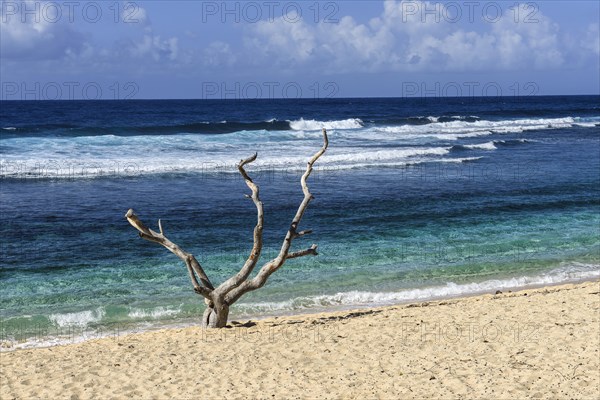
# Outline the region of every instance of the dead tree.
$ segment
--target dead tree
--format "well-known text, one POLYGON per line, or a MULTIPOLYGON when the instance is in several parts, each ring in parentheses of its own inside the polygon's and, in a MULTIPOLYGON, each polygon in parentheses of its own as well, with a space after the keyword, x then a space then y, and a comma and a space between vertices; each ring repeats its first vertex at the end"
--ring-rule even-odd
POLYGON ((195 292, 204 297, 207 307, 202 318, 202 326, 212 328, 223 328, 227 323, 230 306, 236 302, 244 294, 262 287, 267 281, 271 274, 281 268, 288 259, 296 258, 308 255, 317 255, 317 244, 300 251, 290 252, 292 241, 296 238, 311 233, 311 230, 298 231, 298 227, 308 205, 314 197, 310 192, 306 182, 312 171, 314 163, 323 155, 328 146, 328 137, 325 129, 323 129, 323 147, 309 160, 305 171, 301 178, 301 185, 304 196, 291 223, 277 257, 265 263, 253 278, 249 279, 250 275, 259 261, 263 244, 263 205, 259 196, 259 186, 253 182, 244 167, 256 160, 257 154, 241 161, 237 167, 251 191, 251 195, 245 195, 254 202, 257 212, 257 222, 253 233, 254 242, 250 254, 239 272, 215 288, 206 274, 203 268, 193 255, 185 251, 166 237, 160 219, 158 223, 159 232, 154 231, 141 222, 133 210, 129 209, 125 216, 131 225, 136 228, 143 239, 160 244, 179 257, 186 265, 195 292))

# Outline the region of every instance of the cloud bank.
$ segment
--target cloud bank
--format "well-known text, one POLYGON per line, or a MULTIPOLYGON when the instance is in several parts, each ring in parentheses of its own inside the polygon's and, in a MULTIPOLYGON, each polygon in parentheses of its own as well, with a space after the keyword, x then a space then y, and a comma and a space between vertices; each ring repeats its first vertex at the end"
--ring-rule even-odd
MULTIPOLYGON (((476 31, 465 14, 459 16, 455 10, 440 3, 386 0, 383 4, 382 14, 363 25, 350 16, 341 17, 338 24, 310 24, 303 20, 293 23, 283 17, 270 21, 262 21, 248 26, 242 51, 251 54, 254 64, 269 63, 285 69, 304 68, 308 66, 325 67, 340 72, 419 71, 437 71, 509 70, 527 68, 544 69, 564 66, 567 50, 560 41, 560 28, 540 11, 531 9, 531 5, 521 3, 516 9, 488 18, 481 31, 476 31), (436 10, 427 14, 421 10, 436 10)), ((597 51, 598 44, 591 41, 584 48, 592 52, 597 51)), ((595 33, 591 27, 589 37, 595 33)))

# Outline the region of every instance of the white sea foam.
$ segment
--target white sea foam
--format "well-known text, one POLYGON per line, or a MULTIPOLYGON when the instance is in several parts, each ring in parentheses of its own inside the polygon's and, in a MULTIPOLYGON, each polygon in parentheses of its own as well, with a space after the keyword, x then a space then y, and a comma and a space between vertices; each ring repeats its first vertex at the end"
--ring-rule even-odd
MULTIPOLYGON (((67 160, 32 160, 28 162, 13 162, 9 160, 0 160, 0 178, 31 179, 85 179, 131 177, 156 174, 180 174, 184 173, 211 174, 223 173, 238 174, 236 166, 240 159, 248 155, 240 153, 239 157, 229 156, 213 161, 209 158, 190 159, 174 156, 165 156, 158 160, 154 159, 148 160, 140 158, 133 161, 127 158, 110 160, 92 159, 86 162, 71 162, 67 160)), ((460 162, 477 160, 482 157, 454 158, 443 158, 448 152, 448 148, 375 150, 364 152, 349 150, 344 154, 342 149, 329 153, 319 161, 317 168, 324 171, 349 169, 411 165, 429 162, 460 162)), ((301 171, 305 169, 306 156, 290 156, 273 151, 272 155, 263 157, 252 164, 252 171, 283 171, 288 172, 301 171)))
POLYGON ((6 130, 12 130, 10 131, 15 130, 18 128, 14 127, 4 127, 1 129, 6 130))
POLYGON ((586 128, 600 126, 600 117, 578 117, 574 118, 574 124, 575 126, 586 127, 586 128))
MULTIPOLYGON (((536 142, 535 140, 529 139, 513 139, 510 141, 514 142, 523 143, 527 143, 536 142)), ((493 142, 496 144, 505 144, 508 142, 504 140, 498 140, 493 142)))
POLYGON ((166 317, 171 317, 177 315, 182 311, 179 308, 175 309, 171 308, 159 307, 155 307, 157 308, 149 309, 131 308, 128 313, 128 317, 135 319, 160 319, 166 317))
POLYGON ((571 117, 564 118, 536 119, 503 120, 497 121, 481 120, 470 122, 466 121, 434 122, 430 124, 422 125, 404 125, 384 127, 376 127, 375 129, 391 133, 419 135, 432 135, 436 137, 450 139, 464 137, 482 136, 494 133, 519 133, 527 131, 543 129, 555 129, 571 127, 575 124, 575 119, 571 117))
POLYGON ((101 321, 105 314, 105 310, 101 307, 94 310, 89 310, 77 312, 69 313, 52 314, 48 317, 50 321, 56 325, 61 328, 68 327, 84 327, 89 325, 89 324, 101 321))
POLYGON ((238 307, 248 314, 270 312, 302 310, 321 307, 364 306, 386 305, 414 301, 420 301, 493 292, 500 290, 516 289, 534 286, 549 285, 600 278, 600 266, 586 264, 574 263, 570 265, 555 269, 547 274, 530 276, 525 276, 502 279, 487 280, 482 282, 458 284, 450 281, 444 285, 387 292, 351 291, 326 295, 300 297, 280 302, 269 302, 241 303, 238 307))
POLYGON ((433 155, 444 155, 449 153, 450 149, 449 147, 433 147, 429 148, 406 148, 369 151, 353 152, 355 153, 340 152, 327 156, 327 164, 352 163, 358 163, 366 161, 378 161, 401 160, 405 160, 411 157, 433 155))
POLYGON ((71 332, 71 334, 67 334, 52 336, 34 337, 23 340, 16 341, 8 340, 0 343, 0 353, 7 352, 20 349, 41 348, 80 343, 92 339, 96 339, 104 337, 111 336, 111 333, 100 334, 99 332, 78 332, 81 334, 72 334, 75 332, 71 332))
MULTIPOLYGON (((309 129, 322 128, 322 121, 293 121, 299 130, 275 131, 243 131, 222 135, 181 134, 177 135, 144 135, 125 137, 113 135, 77 137, 23 137, 4 139, 3 146, 12 150, 3 152, 0 162, 0 178, 39 179, 83 179, 103 177, 109 178, 172 173, 237 173, 236 163, 258 149, 259 157, 250 167, 255 170, 303 170, 307 159, 321 143, 320 132, 309 129)), ((316 167, 326 169, 347 169, 395 166, 427 162, 462 162, 462 159, 443 159, 450 149, 445 142, 452 141, 471 149, 494 150, 501 141, 467 144, 461 143, 462 139, 488 136, 496 132, 521 132, 531 129, 570 126, 574 123, 592 123, 591 119, 577 119, 566 118, 468 122, 464 121, 438 122, 423 125, 373 126, 362 127, 362 121, 353 119, 325 122, 340 129, 330 129, 331 147, 316 167)))
POLYGON ((464 145, 465 148, 471 149, 490 150, 495 150, 498 148, 494 145, 496 144, 492 141, 490 142, 489 142, 478 144, 464 145))
MULTIPOLYGON (((236 146, 220 143, 199 143, 193 135, 188 136, 166 137, 162 144, 145 143, 146 138, 130 138, 137 148, 161 147, 160 157, 156 157, 156 152, 142 151, 131 157, 129 152, 124 152, 121 144, 103 149, 89 142, 85 146, 75 141, 63 143, 50 160, 42 158, 34 151, 27 155, 29 160, 14 156, 5 156, 0 162, 0 176, 27 179, 43 178, 52 179, 68 178, 72 179, 106 177, 133 176, 161 173, 237 173, 236 166, 240 159, 248 156, 248 146, 236 146), (85 147, 87 156, 81 158, 86 161, 73 160, 72 155, 85 147), (188 155, 193 151, 194 157, 188 155), (104 150, 104 158, 100 153, 104 150)), ((318 168, 336 167, 342 169, 393 162, 399 165, 429 160, 434 161, 449 152, 450 147, 372 147, 367 150, 359 146, 343 146, 344 141, 340 140, 338 146, 331 148, 323 158, 319 160, 318 168)), ((303 170, 307 159, 319 144, 313 137, 310 141, 297 143, 293 152, 288 150, 293 143, 268 142, 257 144, 262 150, 257 161, 252 164, 252 170, 303 170)), ((44 141, 39 141, 30 145, 27 152, 36 147, 43 147, 44 141)), ((51 153, 53 149, 52 143, 47 143, 46 152, 51 153)), ((115 142, 120 142, 121 138, 115 138, 115 142)))
POLYGON ((310 120, 306 120, 302 119, 298 120, 290 121, 290 127, 294 130, 306 130, 310 131, 321 130, 323 127, 329 130, 334 129, 358 129, 363 127, 363 121, 357 118, 346 119, 344 120, 324 121, 310 120))
POLYGON ((481 157, 474 157, 454 158, 447 158, 436 160, 437 162, 450 163, 459 163, 475 161, 482 159, 483 157, 479 156, 481 157))
POLYGON ((452 118, 461 119, 461 120, 472 119, 480 119, 480 117, 474 115, 466 116, 454 115, 456 116, 452 116, 452 118))
POLYGON ((451 127, 436 127, 431 125, 438 125, 436 124, 431 124, 427 125, 409 125, 385 127, 376 127, 371 129, 376 133, 383 132, 389 134, 390 139, 397 139, 401 137, 410 138, 427 138, 425 137, 444 140, 456 140, 473 137, 486 136, 493 134, 492 130, 470 127, 459 128, 451 127))

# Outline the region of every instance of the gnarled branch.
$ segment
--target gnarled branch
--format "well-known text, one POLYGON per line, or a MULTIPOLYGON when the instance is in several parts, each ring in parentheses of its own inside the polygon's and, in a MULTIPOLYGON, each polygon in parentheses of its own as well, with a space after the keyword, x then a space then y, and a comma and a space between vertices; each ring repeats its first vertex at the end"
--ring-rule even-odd
POLYGON ((316 245, 311 246, 309 249, 292 253, 288 253, 294 238, 309 233, 306 231, 298 232, 297 229, 300 222, 309 203, 314 197, 310 192, 307 184, 307 180, 313 169, 314 164, 324 153, 328 146, 328 139, 326 129, 323 129, 323 145, 319 151, 314 154, 307 164, 307 168, 301 178, 301 184, 304 195, 304 197, 292 221, 289 229, 286 235, 279 253, 277 257, 263 265, 258 273, 253 279, 245 281, 227 293, 224 300, 228 304, 232 304, 240 298, 243 294, 261 287, 265 284, 269 276, 283 265, 287 259, 299 257, 307 255, 316 255, 316 245))
POLYGON ((186 252, 166 237, 163 232, 162 224, 159 219, 159 227, 160 233, 154 231, 146 226, 137 216, 132 209, 129 209, 125 216, 129 223, 139 231, 140 237, 149 241, 157 243, 163 246, 176 255, 186 264, 195 292, 210 300, 211 293, 214 288, 201 266, 192 254, 186 252), (198 281, 195 275, 196 273, 200 279, 202 286, 198 281))
POLYGON ((309 255, 317 255, 317 244, 313 245, 307 249, 294 252, 289 252, 293 239, 309 234, 311 230, 298 231, 298 227, 308 205, 313 198, 307 185, 307 180, 311 173, 315 162, 321 157, 328 147, 327 131, 323 128, 323 146, 308 162, 306 169, 301 178, 301 184, 304 197, 291 223, 277 257, 264 264, 253 279, 247 280, 255 267, 261 254, 263 243, 263 205, 259 196, 259 187, 252 180, 246 171, 245 166, 256 160, 257 154, 241 161, 238 166, 239 171, 251 191, 251 196, 245 196, 253 200, 257 210, 257 221, 254 231, 254 239, 253 246, 247 259, 239 272, 221 284, 218 288, 214 288, 201 266, 193 255, 184 251, 165 236, 161 220, 158 221, 159 232, 155 232, 142 223, 131 208, 125 215, 130 224, 136 228, 143 239, 160 244, 184 261, 188 270, 195 292, 205 297, 207 306, 202 319, 203 326, 219 328, 226 325, 229 311, 229 306, 239 299, 243 294, 261 287, 265 284, 269 276, 283 265, 287 259, 291 259, 309 255))
POLYGON ((241 160, 238 169, 252 193, 251 196, 246 196, 252 199, 257 209, 257 221, 253 235, 253 246, 249 256, 243 266, 238 273, 221 284, 216 290, 216 296, 224 295, 245 281, 253 270, 259 259, 262 249, 263 223, 264 219, 263 214, 263 205, 259 197, 259 187, 252 180, 245 170, 244 166, 256 160, 257 154, 254 155, 244 160, 241 160))

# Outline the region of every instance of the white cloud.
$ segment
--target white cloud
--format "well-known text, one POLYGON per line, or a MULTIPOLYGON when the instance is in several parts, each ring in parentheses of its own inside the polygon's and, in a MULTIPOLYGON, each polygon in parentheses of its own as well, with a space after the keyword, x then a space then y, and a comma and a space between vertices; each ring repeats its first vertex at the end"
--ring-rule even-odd
MULTIPOLYGON (((535 20, 530 22, 522 21, 515 22, 514 18, 510 15, 501 19, 498 23, 492 24, 492 34, 496 37, 499 54, 498 60, 504 68, 514 68, 533 67, 539 69, 550 67, 558 67, 565 61, 559 44, 558 35, 559 30, 557 25, 538 12, 535 16, 535 20)), ((519 5, 520 15, 526 15, 529 5, 519 5)))
POLYGON ((168 60, 176 60, 178 53, 178 39, 174 37, 167 39, 161 39, 161 37, 150 34, 145 34, 140 40, 131 42, 127 47, 127 50, 132 57, 137 58, 142 58, 149 57, 155 61, 168 60))
MULTIPOLYGON (((1 7, 4 14, 0 15, 0 57, 7 60, 57 60, 76 60, 80 63, 90 62, 95 65, 118 62, 123 63, 133 60, 145 59, 151 61, 175 61, 179 54, 178 37, 163 38, 153 32, 151 22, 145 9, 129 2, 124 3, 121 18, 126 26, 134 28, 129 34, 129 38, 120 40, 111 47, 105 48, 91 41, 92 35, 75 29, 81 24, 81 8, 60 7, 61 3, 32 1, 28 0, 24 2, 16 2, 14 7, 1 7), (60 14, 52 14, 53 9, 59 9, 60 14), (68 15, 74 9, 75 15, 68 15)), ((95 28, 95 24, 88 21, 83 26, 90 29, 95 28)))
POLYGON ((129 24, 139 24, 143 26, 150 25, 151 23, 148 17, 146 10, 142 7, 140 7, 137 3, 129 2, 124 2, 122 11, 121 16, 122 21, 129 24))
POLYGON ((359 67, 366 70, 374 70, 402 62, 398 55, 393 53, 394 37, 389 30, 385 29, 374 30, 364 25, 356 23, 352 17, 342 17, 338 24, 329 25, 319 33, 319 37, 327 34, 327 39, 321 44, 320 49, 324 56, 324 62, 334 62, 338 70, 359 67))
MULTIPOLYGON (((282 17, 272 22, 264 21, 249 26, 245 40, 246 49, 256 63, 267 63, 292 69, 296 67, 332 70, 339 72, 431 70, 429 71, 456 71, 494 69, 511 70, 526 68, 542 69, 561 66, 565 61, 559 38, 559 27, 538 11, 535 15, 536 22, 528 22, 524 17, 515 21, 514 14, 507 11, 496 21, 486 23, 483 30, 475 31, 464 12, 461 21, 451 22, 452 11, 440 3, 386 0, 384 4, 382 14, 365 24, 357 23, 351 16, 342 17, 338 24, 310 24, 303 21, 292 23, 282 17), (439 16, 425 14, 421 10, 437 10, 439 16)), ((528 5, 518 5, 521 15, 528 15, 528 5)))
POLYGON ((12 9, 7 6, 2 8, 0 15, 0 57, 4 59, 45 60, 52 60, 76 56, 88 48, 88 35, 76 31, 68 21, 68 17, 58 17, 48 11, 50 9, 42 7, 45 3, 26 1, 28 2, 16 3, 12 9), (28 10, 25 16, 24 10, 28 10))
POLYGON ((232 66, 236 62, 237 58, 231 50, 229 44, 219 41, 213 41, 204 51, 203 62, 206 66, 213 67, 218 67, 224 65, 228 66, 232 66))
POLYGON ((593 23, 588 26, 585 37, 581 44, 582 48, 588 51, 593 55, 598 56, 600 55, 600 28, 598 23, 593 23))
POLYGON ((142 30, 144 32, 142 36, 126 41, 121 41, 117 44, 122 48, 118 50, 121 56, 129 56, 135 59, 147 58, 157 62, 167 60, 172 61, 176 60, 179 54, 179 40, 176 36, 164 39, 154 33, 152 23, 146 10, 135 3, 126 2, 123 7, 122 18, 128 25, 142 30))
POLYGON ((302 22, 291 23, 282 17, 271 22, 267 21, 262 21, 258 22, 252 26, 253 36, 245 39, 245 43, 248 50, 257 56, 267 60, 271 60, 281 67, 293 66, 297 63, 302 63, 310 59, 317 43, 316 32, 308 26, 302 22), (285 53, 285 57, 280 56, 285 53))

